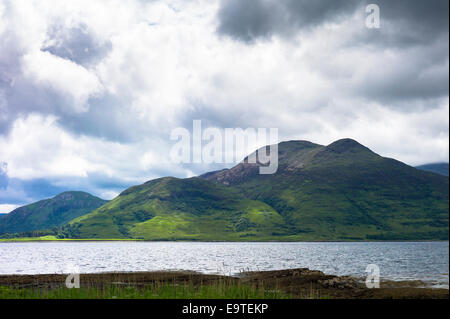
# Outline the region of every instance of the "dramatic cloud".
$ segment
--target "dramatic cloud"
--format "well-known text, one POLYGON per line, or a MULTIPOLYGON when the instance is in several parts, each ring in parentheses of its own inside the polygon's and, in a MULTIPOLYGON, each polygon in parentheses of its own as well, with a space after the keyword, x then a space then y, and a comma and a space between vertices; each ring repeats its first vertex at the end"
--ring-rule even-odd
POLYGON ((378 36, 378 41, 386 41, 386 37, 397 45, 403 45, 409 43, 425 43, 440 36, 448 31, 448 18, 449 2, 445 0, 422 1, 418 0, 379 0, 375 1, 361 0, 254 0, 250 1, 230 0, 221 0, 221 5, 218 15, 219 21, 218 32, 249 43, 258 39, 267 39, 276 35, 290 37, 297 33, 313 29, 327 24, 340 23, 344 20, 349 19, 354 15, 358 16, 364 20, 366 6, 373 3, 379 5, 382 15, 382 24, 390 27, 371 34, 378 36))
POLYGON ((365 25, 367 1, 345 0, 252 0, 236 0, 72 1, 48 0, 44 1, 0 0, 0 172, 0 211, 68 190, 84 190, 109 199, 127 187, 154 178, 168 175, 184 177, 232 165, 174 164, 168 159, 171 147, 170 132, 178 126, 192 130, 192 120, 201 118, 204 127, 278 127, 280 140, 301 139, 327 144, 344 137, 354 138, 382 155, 393 157, 412 165, 448 160, 449 69, 448 1, 380 0, 381 29, 368 29, 365 25))
POLYGON ((352 89, 356 95, 384 103, 403 102, 407 99, 424 98, 440 98, 448 96, 448 22, 449 1, 445 0, 422 1, 398 0, 359 1, 345 0, 319 0, 315 1, 299 0, 256 0, 252 1, 222 0, 218 15, 218 33, 249 44, 262 41, 269 41, 279 37, 296 45, 308 47, 307 57, 312 68, 326 76, 332 76, 335 81, 340 81, 344 88, 352 89), (381 29, 369 29, 364 27, 367 14, 365 8, 370 3, 379 4, 381 15, 381 29))
POLYGON ((229 0, 222 0, 220 10, 218 15, 219 19, 219 32, 247 42, 250 42, 260 38, 269 38, 276 35, 290 36, 302 29, 310 29, 325 23, 332 23, 352 14, 361 5, 360 1, 350 0, 318 0, 314 1, 302 0, 255 0, 251 1, 229 0))

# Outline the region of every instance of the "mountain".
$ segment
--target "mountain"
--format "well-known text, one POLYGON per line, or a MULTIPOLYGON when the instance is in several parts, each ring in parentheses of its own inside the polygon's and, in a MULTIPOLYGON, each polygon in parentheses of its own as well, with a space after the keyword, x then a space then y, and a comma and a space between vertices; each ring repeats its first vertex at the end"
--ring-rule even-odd
POLYGON ((449 181, 448 177, 423 172, 398 161, 380 156, 352 139, 342 139, 327 146, 323 146, 304 141, 292 141, 279 144, 279 169, 275 175, 258 175, 258 164, 241 163, 231 169, 203 176, 208 180, 238 188, 246 197, 259 200, 268 204, 284 218, 291 229, 293 237, 306 240, 375 239, 448 239, 449 193, 449 181))
POLYGON ((237 240, 253 236, 259 239, 271 237, 273 232, 284 227, 284 219, 268 205, 262 202, 245 198, 238 190, 198 178, 180 179, 168 177, 148 182, 144 184, 127 189, 114 199, 105 205, 88 214, 74 220, 69 225, 71 237, 80 238, 134 238, 150 240, 237 240))
POLYGON ((432 164, 427 164, 419 166, 416 166, 416 168, 424 171, 427 171, 442 175, 449 177, 449 163, 434 163, 432 164))
POLYGON ((279 164, 277 173, 272 175, 259 175, 259 163, 248 163, 248 157, 233 168, 208 173, 198 177, 186 179, 168 178, 157 179, 128 189, 112 201, 88 214, 73 220, 68 227, 68 234, 75 238, 137 238, 151 240, 415 240, 448 239, 449 199, 449 178, 416 169, 393 159, 382 157, 352 139, 343 139, 326 146, 316 144, 306 141, 292 141, 279 143, 279 164))
POLYGON ((83 192, 77 192, 73 191, 62 193, 50 199, 43 200, 24 206, 20 207, 5 215, 0 216, 0 233, 17 233, 38 230, 47 229, 60 226, 65 224, 77 217, 81 216, 107 203, 107 201, 83 192))

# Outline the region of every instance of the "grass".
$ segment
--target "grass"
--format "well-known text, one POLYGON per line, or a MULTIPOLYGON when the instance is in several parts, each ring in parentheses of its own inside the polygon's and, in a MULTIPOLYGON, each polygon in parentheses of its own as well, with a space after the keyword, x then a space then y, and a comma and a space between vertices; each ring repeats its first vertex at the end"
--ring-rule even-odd
POLYGON ((284 223, 283 218, 268 205, 259 201, 247 199, 234 189, 196 178, 183 180, 172 178, 164 178, 130 188, 109 203, 90 213, 74 220, 66 227, 71 238, 130 238, 148 240, 174 240, 232 241, 249 240, 277 240, 277 236, 273 236, 274 232, 279 231, 279 225, 284 223))
POLYGON ((26 237, 8 238, 4 238, 0 239, 0 242, 30 242, 51 241, 98 241, 140 241, 140 239, 123 239, 103 238, 105 239, 93 238, 76 239, 68 238, 58 238, 55 236, 42 236, 40 237, 26 237))
POLYGON ((38 241, 47 241, 60 240, 55 236, 48 235, 50 236, 31 237, 26 237, 10 238, 6 238, 0 239, 0 242, 19 242, 38 241))
POLYGON ((0 275, 0 299, 332 299, 401 298, 431 298, 448 299, 448 289, 418 288, 423 283, 413 282, 395 282, 383 281, 383 289, 364 289, 364 284, 353 281, 343 280, 348 283, 342 287, 325 285, 323 281, 337 277, 306 269, 284 269, 286 270, 249 272, 242 271, 240 276, 235 277, 187 272, 170 272, 166 271, 150 272, 123 272, 84 274, 80 275, 80 288, 67 289, 64 283, 67 279, 67 274, 17 275, 0 275))
POLYGON ((262 287, 257 287, 248 285, 234 284, 229 284, 225 282, 221 282, 211 285, 203 285, 196 287, 190 284, 157 283, 159 282, 140 288, 130 285, 125 286, 113 285, 102 287, 85 287, 69 289, 64 287, 49 289, 51 288, 13 288, 4 286, 0 286, 0 299, 293 299, 291 295, 283 293, 277 290, 267 290, 262 287))

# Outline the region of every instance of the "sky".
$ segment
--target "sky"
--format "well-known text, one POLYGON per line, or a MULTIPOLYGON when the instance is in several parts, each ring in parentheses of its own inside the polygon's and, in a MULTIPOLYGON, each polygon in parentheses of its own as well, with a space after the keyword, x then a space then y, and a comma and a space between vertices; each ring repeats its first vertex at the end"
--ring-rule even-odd
POLYGON ((449 41, 448 0, 379 0, 365 1, 343 0, 182 0, 124 1, 112 0, 64 1, 0 0, 0 213, 5 213, 21 205, 52 196, 67 190, 83 190, 109 200, 128 187, 162 176, 190 177, 219 167, 215 164, 177 164, 170 161, 171 131, 179 126, 192 130, 192 120, 201 120, 204 127, 227 128, 278 128, 279 140, 306 140, 325 145, 341 138, 353 138, 380 155, 397 159, 411 165, 449 161, 449 41), (366 5, 376 3, 380 9, 380 28, 366 28, 366 5))

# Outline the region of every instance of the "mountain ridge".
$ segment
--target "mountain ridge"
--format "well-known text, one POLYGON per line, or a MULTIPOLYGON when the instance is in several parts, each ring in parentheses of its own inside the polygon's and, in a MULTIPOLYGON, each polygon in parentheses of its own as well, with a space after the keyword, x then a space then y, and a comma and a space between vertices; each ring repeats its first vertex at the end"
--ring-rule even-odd
POLYGON ((449 163, 441 162, 443 163, 433 163, 416 166, 416 168, 421 170, 430 172, 438 174, 449 177, 449 163))
POLYGON ((248 163, 249 156, 232 168, 206 173, 194 178, 184 179, 169 177, 152 180, 126 190, 106 205, 69 223, 73 237, 107 238, 117 236, 150 240, 403 240, 448 239, 448 178, 418 170, 394 159, 382 157, 353 139, 342 139, 325 146, 305 141, 288 141, 279 143, 279 165, 277 173, 272 175, 260 175, 258 169, 261 163, 248 163), (103 224, 109 231, 101 230, 103 224))
POLYGON ((71 220, 77 217, 87 213, 96 208, 104 204, 109 201, 104 200, 85 192, 79 191, 69 191, 58 194, 51 198, 41 200, 15 209, 9 213, 0 217, 0 233, 16 233, 47 229, 61 226, 67 223, 71 220))
MULTIPOLYGON (((326 146, 306 141, 286 141, 278 144, 279 160, 278 171, 272 175, 259 175, 259 167, 264 164, 249 161, 255 153, 250 154, 232 168, 210 172, 190 178, 163 177, 130 187, 110 201, 97 202, 98 205, 58 222, 59 231, 52 233, 61 238, 87 239, 190 240, 219 241, 273 241, 376 240, 448 240, 449 178, 443 176, 419 170, 394 159, 382 157, 356 141, 348 138, 336 141, 326 146)), ((71 192, 56 195, 53 199, 61 201, 70 200, 71 192)), ((32 204, 42 208, 48 199, 32 204)), ((0 228, 4 218, 0 216, 0 228)), ((266 146, 259 150, 268 150, 266 146)))

